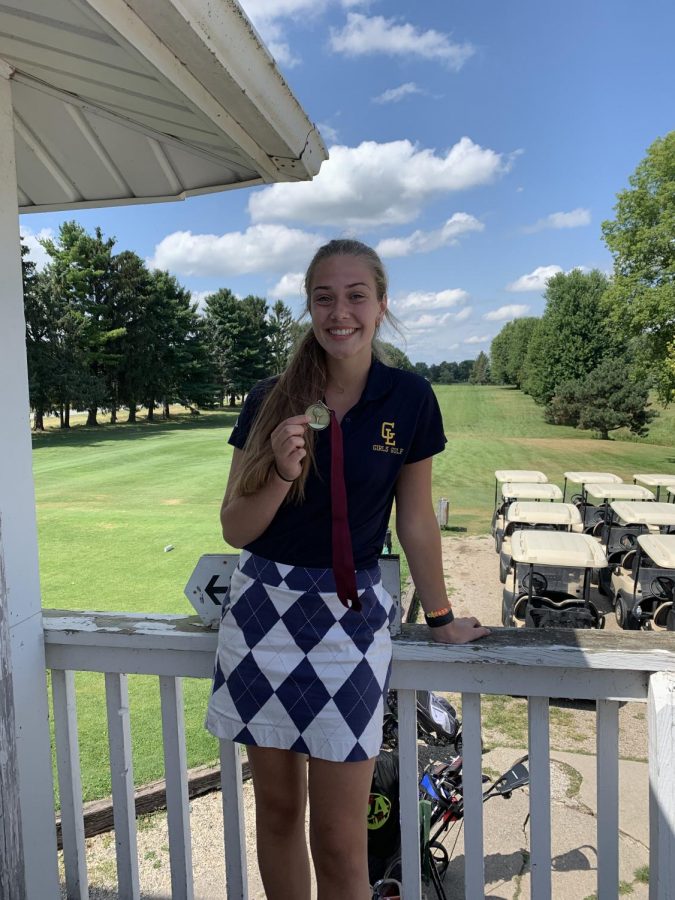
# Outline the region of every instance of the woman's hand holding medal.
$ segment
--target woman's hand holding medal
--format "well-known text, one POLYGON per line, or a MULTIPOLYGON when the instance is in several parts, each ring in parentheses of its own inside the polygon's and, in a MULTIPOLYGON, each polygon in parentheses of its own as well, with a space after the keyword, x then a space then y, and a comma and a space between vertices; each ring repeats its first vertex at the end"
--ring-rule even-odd
POLYGON ((272 432, 270 438, 275 459, 275 468, 281 479, 288 482, 292 482, 300 476, 302 469, 302 461, 307 452, 305 446, 305 430, 309 420, 306 414, 291 417, 281 422, 272 432))
POLYGON ((303 415, 291 417, 281 422, 271 434, 270 438, 275 458, 275 466, 277 473, 284 481, 291 482, 300 476, 302 469, 302 460, 306 455, 304 434, 307 426, 315 430, 322 430, 330 424, 330 410, 320 401, 310 405, 303 415))

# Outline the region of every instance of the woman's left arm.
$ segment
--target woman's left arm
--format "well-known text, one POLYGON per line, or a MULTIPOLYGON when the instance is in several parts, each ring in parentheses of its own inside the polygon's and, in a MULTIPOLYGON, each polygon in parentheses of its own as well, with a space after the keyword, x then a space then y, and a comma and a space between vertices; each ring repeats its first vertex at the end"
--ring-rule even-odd
MULTIPOLYGON (((425 613, 430 613, 450 606, 447 596, 443 570, 440 532, 434 512, 431 495, 432 456, 414 463, 404 465, 396 485, 396 531, 408 562, 412 578, 425 613)), ((450 624, 430 629, 431 637, 440 642, 455 643, 465 643, 489 634, 489 630, 483 627, 475 617, 456 618, 450 624)))

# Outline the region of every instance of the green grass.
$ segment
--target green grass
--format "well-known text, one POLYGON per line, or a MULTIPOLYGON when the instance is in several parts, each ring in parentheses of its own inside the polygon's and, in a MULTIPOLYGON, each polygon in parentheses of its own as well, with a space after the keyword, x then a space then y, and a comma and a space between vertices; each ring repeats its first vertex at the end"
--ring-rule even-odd
MULTIPOLYGON (((200 554, 224 551, 218 523, 218 509, 226 483, 231 453, 227 438, 238 414, 225 412, 148 425, 83 428, 34 436, 34 457, 43 603, 44 607, 114 611, 193 613, 182 591, 200 554), (165 553, 163 548, 171 543, 175 550, 165 553)), ((78 673, 76 679, 84 799, 89 800, 110 794, 103 675, 78 673)), ((135 782, 139 785, 163 776, 163 767, 158 680, 148 676, 131 676, 129 684, 135 782)), ((189 766, 215 761, 218 755, 217 742, 202 727, 210 685, 202 679, 184 680, 186 734, 189 766)))
POLYGON ((617 434, 617 439, 606 441, 596 440, 594 434, 567 427, 548 425, 543 418, 543 410, 521 392, 506 388, 465 386, 436 386, 448 440, 447 449, 434 460, 434 499, 444 496, 450 500, 450 527, 457 530, 475 534, 487 533, 494 499, 494 470, 504 468, 538 469, 545 472, 551 482, 563 487, 565 470, 591 470, 612 471, 630 483, 635 472, 671 472, 675 461, 675 409, 662 409, 649 442, 626 439, 627 435, 617 434))
MULTIPOLYGON (((224 550, 218 523, 218 510, 227 480, 231 451, 227 439, 238 413, 225 411, 177 417, 173 421, 51 431, 34 436, 34 460, 43 600, 44 607, 112 611, 192 613, 182 591, 200 555, 224 550)), ((495 468, 540 468, 560 486, 566 469, 597 469, 614 471, 628 481, 636 471, 671 471, 675 457, 675 412, 665 409, 648 442, 628 440, 599 441, 586 433, 545 424, 540 408, 518 391, 495 387, 443 386, 436 388, 450 443, 434 462, 434 498, 449 497, 451 532, 487 533, 493 504, 495 468)), ((79 672, 76 678, 84 796, 88 801, 110 792, 103 676, 79 672)), ((142 784, 163 775, 158 686, 155 678, 129 677, 135 781, 142 784)), ((202 728, 209 686, 205 680, 185 680, 184 689, 189 766, 215 761, 217 742, 202 728)), ((494 717, 506 721, 513 712, 508 701, 495 701, 494 717)), ((519 716, 509 729, 522 734, 523 724, 519 716)))

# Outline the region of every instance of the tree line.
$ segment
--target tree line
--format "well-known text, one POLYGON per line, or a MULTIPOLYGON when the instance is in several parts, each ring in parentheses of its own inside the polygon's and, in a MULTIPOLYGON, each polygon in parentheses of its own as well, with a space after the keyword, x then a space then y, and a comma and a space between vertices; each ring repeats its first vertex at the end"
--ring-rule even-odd
MULTIPOLYGON (((235 404, 258 380, 283 371, 293 347, 308 326, 295 321, 291 309, 279 299, 270 306, 264 298, 251 295, 240 298, 224 286, 205 298, 204 309, 199 310, 189 291, 168 271, 150 270, 138 255, 126 249, 115 253, 116 239, 105 237, 99 227, 91 234, 72 220, 61 225, 57 238, 42 240, 49 262, 39 272, 22 244, 22 259, 30 397, 34 428, 43 431, 45 414, 58 414, 62 428, 69 428, 71 410, 87 410, 87 425, 97 425, 99 413, 109 413, 113 424, 124 409, 127 423, 136 423, 138 410, 144 407, 151 422, 157 409, 167 418, 172 404, 180 404, 196 413, 200 409, 235 404)), ((476 361, 412 364, 403 351, 387 342, 381 346, 390 364, 422 374, 432 382, 446 384, 472 381, 476 361)))
POLYGON ((168 418, 170 404, 179 403, 195 412, 243 396, 258 379, 283 370, 299 329, 289 308, 279 300, 270 308, 263 298, 252 296, 239 299, 226 287, 207 296, 203 315, 185 287, 169 272, 149 269, 139 255, 127 250, 115 253, 115 238, 105 238, 98 227, 92 235, 76 222, 62 223, 57 239, 42 241, 50 261, 39 272, 22 245, 22 259, 30 397, 35 429, 43 429, 46 413, 58 413, 63 428, 69 427, 71 409, 88 410, 87 425, 96 425, 98 412, 106 411, 116 423, 120 409, 127 410, 127 422, 135 422, 138 409, 145 406, 150 421, 159 407, 168 418))
POLYGON ((656 413, 649 408, 649 392, 653 389, 664 404, 675 398, 675 131, 654 142, 628 182, 631 186, 617 195, 616 218, 602 223, 603 236, 615 262, 611 278, 598 270, 558 273, 548 281, 545 293, 546 306, 542 316, 517 319, 504 326, 490 347, 490 376, 493 383, 514 385, 544 406, 547 421, 595 430, 605 439, 614 430, 625 426, 638 435, 645 435, 656 413))

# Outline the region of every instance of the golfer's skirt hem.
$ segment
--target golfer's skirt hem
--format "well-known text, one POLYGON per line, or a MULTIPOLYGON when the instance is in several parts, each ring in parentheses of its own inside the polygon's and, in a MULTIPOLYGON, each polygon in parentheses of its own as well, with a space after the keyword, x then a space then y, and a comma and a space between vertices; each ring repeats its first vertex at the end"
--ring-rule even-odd
POLYGON ((394 612, 392 599, 382 586, 379 567, 357 572, 357 585, 362 606, 359 612, 344 607, 337 597, 332 570, 288 566, 275 563, 244 551, 235 570, 221 621, 212 692, 205 726, 216 736, 249 745, 290 750, 317 758, 335 761, 358 761, 377 757, 381 748, 383 711, 391 667, 391 643, 388 626, 394 612))

